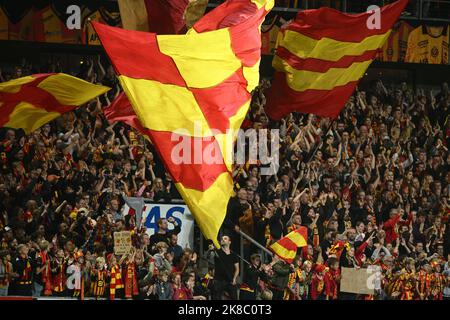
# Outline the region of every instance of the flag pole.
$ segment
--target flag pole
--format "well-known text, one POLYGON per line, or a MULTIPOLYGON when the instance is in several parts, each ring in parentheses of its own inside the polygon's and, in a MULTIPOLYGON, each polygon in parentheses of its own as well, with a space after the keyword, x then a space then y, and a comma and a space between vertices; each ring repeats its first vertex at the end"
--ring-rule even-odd
POLYGON ((238 233, 252 243, 259 248, 264 251, 271 256, 273 256, 273 253, 256 241, 248 235, 240 230, 239 229, 238 233))

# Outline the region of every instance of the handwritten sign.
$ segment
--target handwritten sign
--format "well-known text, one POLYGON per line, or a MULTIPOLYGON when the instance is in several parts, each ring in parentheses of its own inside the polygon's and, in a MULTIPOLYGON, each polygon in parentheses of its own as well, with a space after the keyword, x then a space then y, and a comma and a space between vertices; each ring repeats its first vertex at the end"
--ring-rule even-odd
POLYGON ((132 245, 131 236, 131 232, 129 231, 123 231, 121 232, 114 232, 114 253, 117 255, 121 255, 126 254, 131 252, 132 245))
POLYGON ((359 268, 361 269, 347 268, 343 267, 342 269, 341 276, 340 291, 343 292, 361 294, 374 294, 375 289, 379 289, 379 282, 381 271, 377 266, 373 266, 373 268, 359 268))

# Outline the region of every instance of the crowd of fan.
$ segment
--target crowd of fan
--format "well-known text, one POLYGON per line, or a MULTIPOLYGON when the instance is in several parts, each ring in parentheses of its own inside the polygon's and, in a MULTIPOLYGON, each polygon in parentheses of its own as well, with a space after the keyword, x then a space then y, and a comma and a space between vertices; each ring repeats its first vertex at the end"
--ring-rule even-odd
MULTIPOLYGON (((122 215, 123 195, 143 197, 155 201, 169 202, 180 197, 170 177, 150 144, 135 131, 121 123, 108 123, 102 112, 120 90, 112 68, 103 69, 100 59, 87 59, 76 75, 92 82, 106 84, 113 90, 73 112, 66 114, 28 135, 2 127, 0 133, 0 295, 151 299, 234 299, 359 299, 442 299, 450 297, 449 235, 450 153, 449 89, 447 83, 437 92, 413 91, 404 83, 390 87, 377 80, 368 91, 357 90, 335 121, 310 115, 292 114, 275 123, 264 114, 264 92, 271 83, 265 79, 254 93, 251 109, 244 124, 245 128, 280 129, 280 169, 276 175, 261 175, 261 164, 255 160, 236 166, 233 174, 237 196, 231 199, 220 237, 222 248, 216 251, 210 244, 207 252, 195 252, 176 243, 180 227, 173 218, 158 220, 158 233, 148 237, 144 226, 138 229, 133 215, 122 215), (340 292, 341 268, 369 268, 377 266, 381 270, 373 295, 340 292), (261 253, 260 247, 267 247, 301 225, 308 229, 308 247, 299 248, 293 264, 261 253), (113 231, 132 230, 133 252, 122 256, 114 255, 113 231), (259 247, 244 239, 244 251, 241 257, 239 230, 258 241, 259 247), (246 259, 244 270, 238 270, 241 258, 246 259), (202 260, 209 262, 209 268, 200 268, 202 260)), ((0 73, 0 82, 34 73, 62 71, 58 63, 52 62, 38 70, 24 61, 20 66, 0 73)))

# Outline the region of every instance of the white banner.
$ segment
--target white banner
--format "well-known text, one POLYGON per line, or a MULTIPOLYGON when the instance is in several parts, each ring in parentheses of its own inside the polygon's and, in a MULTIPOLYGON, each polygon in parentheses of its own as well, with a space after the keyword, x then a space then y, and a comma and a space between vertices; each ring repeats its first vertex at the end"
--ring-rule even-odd
MULTIPOLYGON (((194 220, 187 205, 183 204, 162 204, 154 203, 144 199, 143 219, 147 234, 150 236, 157 232, 157 219, 173 217, 180 227, 181 231, 178 235, 178 244, 184 248, 193 248, 194 234, 194 220)), ((123 209, 123 214, 127 215, 130 208, 125 202, 123 209)), ((174 226, 169 223, 169 230, 173 230, 174 226)))

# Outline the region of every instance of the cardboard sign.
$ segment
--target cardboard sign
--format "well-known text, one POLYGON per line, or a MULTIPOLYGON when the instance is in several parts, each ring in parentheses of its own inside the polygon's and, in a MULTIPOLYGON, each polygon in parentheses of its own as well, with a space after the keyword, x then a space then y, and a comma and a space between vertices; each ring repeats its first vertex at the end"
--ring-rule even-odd
POLYGON ((343 292, 361 294, 374 294, 375 289, 379 289, 379 282, 381 274, 381 269, 377 266, 372 266, 369 268, 347 268, 343 267, 341 271, 340 291, 343 292))
POLYGON ((131 236, 131 232, 129 231, 123 231, 121 232, 114 232, 114 253, 117 255, 121 255, 126 254, 131 252, 132 245, 131 236))

